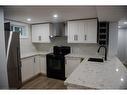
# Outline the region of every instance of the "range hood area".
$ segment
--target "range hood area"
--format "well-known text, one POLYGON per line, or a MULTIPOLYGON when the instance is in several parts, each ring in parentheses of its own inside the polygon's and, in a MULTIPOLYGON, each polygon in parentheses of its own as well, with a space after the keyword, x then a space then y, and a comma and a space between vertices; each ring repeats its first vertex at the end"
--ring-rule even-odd
POLYGON ((65 22, 54 22, 56 23, 51 23, 51 27, 50 38, 59 37, 65 37, 65 22))

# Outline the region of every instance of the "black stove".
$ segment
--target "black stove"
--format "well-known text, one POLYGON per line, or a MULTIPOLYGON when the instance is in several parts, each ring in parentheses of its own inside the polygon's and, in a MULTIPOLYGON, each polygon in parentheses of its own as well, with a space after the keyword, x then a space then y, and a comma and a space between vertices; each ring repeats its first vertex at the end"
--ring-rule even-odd
POLYGON ((65 55, 70 53, 70 47, 69 46, 65 46, 57 47, 59 46, 54 46, 53 49, 53 53, 50 53, 46 55, 47 69, 47 77, 54 78, 58 79, 65 80, 65 55))

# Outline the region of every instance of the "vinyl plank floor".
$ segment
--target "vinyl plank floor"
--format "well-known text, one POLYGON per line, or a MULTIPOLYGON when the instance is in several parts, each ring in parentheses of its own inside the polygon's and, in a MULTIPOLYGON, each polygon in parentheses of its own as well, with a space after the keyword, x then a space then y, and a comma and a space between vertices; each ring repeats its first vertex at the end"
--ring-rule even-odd
POLYGON ((46 76, 41 75, 36 78, 30 81, 21 87, 21 89, 66 89, 68 88, 64 85, 64 81, 51 78, 47 78, 46 76))

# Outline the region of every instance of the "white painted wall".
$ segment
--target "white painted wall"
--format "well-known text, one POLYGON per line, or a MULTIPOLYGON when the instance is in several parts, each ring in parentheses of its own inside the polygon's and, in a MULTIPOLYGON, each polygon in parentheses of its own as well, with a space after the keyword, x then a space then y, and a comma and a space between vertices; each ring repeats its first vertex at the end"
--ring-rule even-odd
POLYGON ((100 22, 101 21, 118 21, 122 18, 126 18, 127 16, 127 7, 125 6, 97 6, 96 8, 97 12, 97 16, 100 22))
POLYGON ((119 29, 118 32, 118 56, 121 61, 125 64, 127 64, 127 29, 119 29))
POLYGON ((28 24, 26 24, 26 27, 28 27, 28 38, 21 38, 20 41, 20 46, 21 54, 29 53, 32 52, 36 52, 36 48, 35 47, 32 43, 31 37, 31 33, 30 29, 32 29, 29 27, 32 27, 28 24))
POLYGON ((8 84, 7 71, 6 55, 5 50, 5 42, 4 29, 4 15, 3 10, 0 6, 0 89, 7 89, 8 88, 8 84))
POLYGON ((118 43, 118 23, 116 22, 110 22, 109 27, 109 46, 108 53, 110 56, 117 55, 118 43))

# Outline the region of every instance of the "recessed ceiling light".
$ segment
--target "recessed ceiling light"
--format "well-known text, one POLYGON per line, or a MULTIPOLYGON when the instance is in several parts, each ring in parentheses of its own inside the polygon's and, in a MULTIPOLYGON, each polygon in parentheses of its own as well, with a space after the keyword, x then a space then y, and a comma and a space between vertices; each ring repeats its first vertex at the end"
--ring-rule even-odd
POLYGON ((117 72, 120 70, 117 68, 116 71, 117 72))
POLYGON ((58 14, 54 14, 53 16, 54 18, 58 18, 58 14))
POLYGON ((123 83, 124 79, 123 78, 120 79, 123 83))
POLYGON ((118 26, 118 28, 121 28, 121 26, 118 26))
POLYGON ((125 24, 127 24, 126 20, 124 23, 125 24))
POLYGON ((27 21, 31 21, 30 17, 29 19, 28 17, 27 21))

